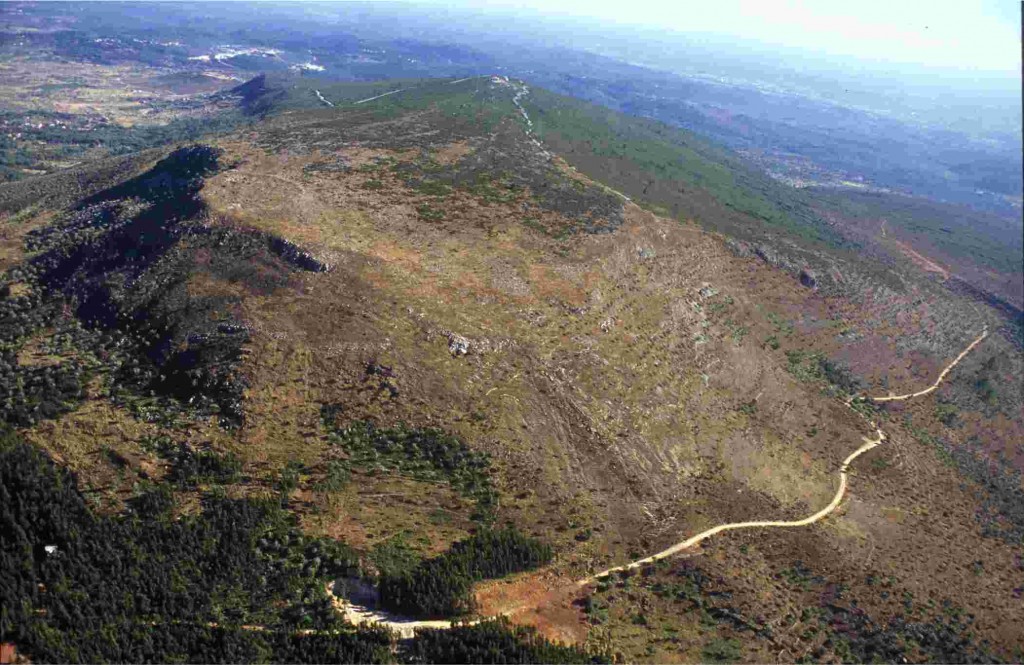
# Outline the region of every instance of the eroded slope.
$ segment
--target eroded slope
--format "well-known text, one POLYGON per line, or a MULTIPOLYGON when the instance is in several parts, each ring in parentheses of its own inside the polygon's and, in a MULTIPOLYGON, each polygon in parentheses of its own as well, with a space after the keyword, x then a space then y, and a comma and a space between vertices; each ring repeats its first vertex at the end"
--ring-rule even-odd
MULTIPOLYGON (((999 449, 1013 470, 1019 396, 1000 396, 953 428, 933 401, 902 404, 878 414, 893 442, 863 455, 839 515, 797 532, 728 535, 635 588, 604 589, 582 606, 544 595, 582 576, 648 554, 719 522, 803 518, 832 500, 835 470, 871 429, 842 402, 851 393, 925 384, 990 318, 949 317, 959 305, 924 299, 929 292, 880 286, 856 302, 800 279, 694 225, 660 218, 589 180, 530 140, 507 83, 482 78, 402 104, 399 93, 374 103, 283 116, 204 148, 176 152, 135 177, 49 217, 35 214, 5 305, 18 326, 6 341, 13 386, 66 371, 76 378, 75 393, 44 414, 38 392, 12 393, 11 408, 28 408, 23 433, 80 472, 80 482, 99 496, 132 499, 134 479, 175 479, 176 510, 187 512, 212 491, 237 496, 283 496, 307 534, 342 540, 357 549, 365 576, 402 570, 491 524, 511 523, 554 548, 554 562, 514 580, 476 586, 481 612, 524 608, 514 616, 563 639, 609 641, 629 658, 705 660, 736 640, 741 657, 765 661, 781 650, 823 658, 848 657, 835 616, 854 598, 869 618, 853 624, 854 642, 890 620, 933 625, 947 605, 974 614, 973 640, 953 630, 968 654, 984 639, 1009 658, 1020 644, 1012 611, 1020 569, 1020 520, 1012 489, 949 462, 950 450, 999 449), (924 607, 917 616, 897 602, 909 594, 924 607), (818 586, 846 590, 810 602, 818 586)), ((965 362, 958 390, 969 397, 986 370, 1002 391, 1013 365, 999 365, 999 338, 965 362)))

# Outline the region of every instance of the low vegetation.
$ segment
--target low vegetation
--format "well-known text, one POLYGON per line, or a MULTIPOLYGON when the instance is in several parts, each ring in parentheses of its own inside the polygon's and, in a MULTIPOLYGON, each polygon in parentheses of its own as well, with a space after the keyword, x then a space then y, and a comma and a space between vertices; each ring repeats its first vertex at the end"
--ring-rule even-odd
POLYGON ((476 519, 485 522, 492 520, 498 504, 498 496, 490 480, 489 472, 491 463, 487 454, 474 451, 456 437, 436 428, 410 428, 403 425, 391 428, 381 428, 371 423, 355 423, 339 427, 336 422, 337 406, 327 405, 321 411, 325 423, 330 430, 329 440, 349 453, 348 464, 365 469, 392 470, 419 480, 448 482, 463 495, 474 500, 477 506, 476 519))
POLYGON ((465 540, 453 544, 449 551, 437 557, 423 561, 416 566, 383 571, 379 584, 380 600, 383 607, 403 615, 428 618, 457 616, 471 612, 474 608, 471 590, 473 583, 535 568, 550 562, 553 553, 550 547, 534 539, 526 537, 510 527, 497 530, 486 529, 465 540))
MULTIPOLYGON (((0 415, 38 448, 13 442, 3 457, 2 551, 0 636, 34 660, 430 661, 437 660, 584 662, 605 657, 549 643, 533 631, 497 622, 422 633, 413 642, 343 623, 323 589, 337 578, 359 578, 354 599, 378 582, 382 607, 407 616, 461 617, 527 602, 552 578, 638 558, 680 534, 727 521, 814 512, 834 494, 834 468, 869 430, 839 400, 889 389, 914 391, 976 322, 964 303, 943 300, 940 285, 875 281, 867 272, 810 268, 788 255, 790 247, 814 247, 828 258, 830 238, 797 198, 786 200, 713 148, 655 124, 603 114, 534 90, 522 98, 534 122, 534 136, 511 100, 521 84, 488 78, 427 83, 356 105, 410 82, 338 83, 303 76, 291 89, 267 76, 265 88, 233 91, 270 116, 257 127, 210 145, 150 153, 92 173, 84 169, 0 187, 10 233, 0 238, 0 415), (656 218, 585 176, 589 169, 653 211, 760 239, 729 245, 689 224, 656 218), (559 567, 493 584, 478 583, 551 564, 559 567), (843 282, 860 300, 846 300, 822 285, 843 282)), ((933 398, 880 408, 860 399, 852 407, 884 426, 888 441, 850 469, 850 504, 811 529, 727 534, 703 544, 709 555, 606 578, 583 603, 592 645, 613 646, 621 660, 772 661, 784 647, 795 660, 974 658, 981 634, 1011 654, 1007 616, 1017 593, 1012 557, 1020 541, 1020 476, 991 452, 1014 440, 1015 366, 1004 336, 992 334, 986 356, 968 359, 933 398), (885 596, 911 591, 960 595, 980 620, 939 626, 934 612, 894 613, 885 596), (900 584, 868 596, 851 576, 865 566, 899 572, 900 584), (909 432, 930 447, 903 445, 909 432)), ((554 604, 536 610, 540 630, 581 636, 578 611, 554 604)))
MULTIPOLYGON (((772 228, 809 240, 841 246, 845 244, 798 193, 743 165, 736 157, 688 132, 653 120, 634 118, 576 100, 539 90, 533 91, 525 103, 539 135, 588 176, 615 187, 647 204, 660 207, 677 217, 694 217, 714 228, 723 218, 695 207, 691 190, 706 192, 726 208, 738 211, 772 228)), ((735 228, 718 228, 736 233, 735 228)))
POLYGON ((539 635, 533 627, 512 625, 507 619, 501 618, 472 625, 457 626, 449 630, 423 629, 417 632, 417 638, 407 653, 408 662, 417 664, 438 663, 605 663, 612 661, 608 655, 600 653, 592 653, 577 647, 558 645, 539 635))

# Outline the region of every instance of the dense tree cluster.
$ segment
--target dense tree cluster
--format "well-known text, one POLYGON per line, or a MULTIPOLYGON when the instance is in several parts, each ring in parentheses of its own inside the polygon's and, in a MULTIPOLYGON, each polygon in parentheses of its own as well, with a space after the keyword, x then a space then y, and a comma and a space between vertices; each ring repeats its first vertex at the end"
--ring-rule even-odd
POLYGON ((537 632, 533 627, 513 625, 504 617, 475 624, 455 627, 449 630, 426 629, 418 631, 416 639, 407 647, 406 660, 411 663, 603 663, 611 662, 607 655, 590 653, 579 648, 552 643, 537 632))
POLYGON ((73 360, 57 364, 45 364, 38 366, 19 366, 15 349, 10 347, 0 349, 0 420, 22 426, 30 426, 43 419, 52 418, 73 409, 82 397, 84 384, 91 373, 83 363, 73 360))
POLYGON ((198 195, 206 176, 219 169, 220 150, 198 145, 174 150, 146 172, 99 191, 58 215, 52 223, 29 232, 24 243, 32 258, 0 275, 0 418, 26 427, 74 408, 81 399, 83 385, 99 372, 105 375, 115 399, 124 403, 145 395, 168 397, 164 410, 173 409, 175 399, 196 413, 219 414, 226 424, 237 425, 242 418, 241 399, 245 383, 235 372, 249 329, 232 314, 230 297, 195 297, 186 286, 191 275, 199 268, 262 293, 286 284, 293 270, 322 271, 328 267, 294 244, 267 233, 209 226, 204 221, 205 205, 198 195), (19 364, 15 357, 27 339, 50 327, 58 327, 57 334, 42 342, 59 361, 36 367, 19 364), (196 267, 200 250, 210 255, 201 268, 196 267))
POLYGON ((175 442, 168 434, 143 438, 142 447, 155 453, 172 464, 172 469, 168 479, 183 487, 192 487, 205 483, 229 484, 238 480, 242 470, 242 464, 238 457, 231 453, 222 454, 212 450, 195 449, 183 443, 175 442))
POLYGON ((340 408, 336 405, 326 405, 320 410, 325 424, 331 432, 331 441, 349 452, 351 464, 366 468, 387 468, 425 480, 446 480, 464 495, 475 500, 477 505, 475 519, 486 522, 492 520, 498 504, 498 495, 492 485, 489 474, 491 462, 487 453, 475 451, 455 436, 437 428, 411 428, 401 425, 391 428, 382 428, 368 422, 358 422, 339 427, 335 422, 340 408))
POLYGON ((46 662, 232 661, 378 661, 386 658, 390 639, 384 631, 349 629, 335 612, 325 592, 326 580, 350 573, 359 565, 354 552, 340 543, 305 539, 294 529, 294 519, 273 501, 208 499, 201 514, 172 520, 169 492, 158 488, 141 496, 126 516, 100 518, 89 511, 68 472, 58 469, 38 450, 5 433, 0 444, 0 575, 0 641, 13 641, 35 660, 46 662), (312 628, 317 634, 301 635, 312 628))
MULTIPOLYGON (((141 492, 124 516, 100 517, 88 510, 69 473, 54 466, 44 454, 7 431, 0 435, 0 560, 0 641, 14 642, 22 653, 42 662, 395 662, 530 662, 581 663, 602 661, 582 650, 553 644, 531 629, 511 626, 505 620, 445 631, 424 631, 394 652, 392 635, 381 627, 350 628, 333 609, 324 591, 325 580, 355 573, 359 563, 354 551, 339 542, 305 539, 294 528, 294 519, 274 501, 207 499, 201 514, 173 519, 174 495, 166 484, 141 492)), ((465 609, 471 581, 540 565, 551 558, 551 549, 510 529, 489 530, 454 545, 449 553, 418 565, 411 577, 397 577, 392 583, 411 584, 404 592, 406 602, 465 609), (465 591, 457 600, 446 589, 465 591)))
POLYGON ((487 529, 463 541, 454 544, 445 554, 422 562, 413 569, 383 572, 380 581, 380 601, 385 608, 409 616, 432 617, 448 617, 463 614, 473 609, 471 589, 474 582, 499 577, 544 565, 552 559, 551 547, 510 528, 498 530, 487 529))

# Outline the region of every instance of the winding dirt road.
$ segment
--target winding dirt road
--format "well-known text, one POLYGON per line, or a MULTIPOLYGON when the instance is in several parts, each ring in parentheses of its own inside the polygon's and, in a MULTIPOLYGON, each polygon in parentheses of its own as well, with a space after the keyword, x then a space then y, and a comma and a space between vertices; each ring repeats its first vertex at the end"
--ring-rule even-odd
POLYGON ((789 521, 754 521, 723 524, 706 530, 651 556, 619 566, 607 569, 577 582, 576 585, 580 587, 588 585, 600 578, 615 572, 637 568, 676 554, 697 545, 704 540, 724 531, 751 528, 782 527, 802 527, 815 523, 832 513, 840 504, 845 494, 848 481, 848 467, 857 457, 881 444, 886 439, 882 430, 876 427, 877 438, 871 439, 864 437, 865 443, 845 459, 840 469, 840 479, 836 494, 828 505, 812 515, 799 520, 789 521))
MULTIPOLYGON (((677 554, 695 546, 704 540, 726 531, 753 528, 788 528, 808 526, 825 518, 838 508, 847 490, 849 465, 861 455, 882 444, 886 439, 886 435, 876 423, 871 422, 877 436, 873 440, 863 436, 864 443, 844 459, 839 469, 839 485, 831 502, 819 511, 803 519, 788 521, 754 521, 723 524, 710 528, 653 555, 602 571, 573 583, 576 588, 588 586, 600 578, 615 572, 637 568, 677 554)), ((351 604, 338 598, 336 604, 349 622, 356 624, 370 622, 381 623, 404 637, 412 637, 417 628, 437 628, 446 629, 466 623, 471 625, 481 621, 422 621, 410 620, 351 604)), ((863 398, 875 402, 902 401, 926 395, 936 390, 949 373, 979 344, 988 336, 987 328, 963 350, 940 374, 937 380, 926 389, 909 394, 863 398)), ((848 407, 853 408, 854 398, 845 402, 848 407)), ((508 614, 523 608, 518 607, 504 613, 508 614)))
POLYGON ((956 359, 945 368, 940 374, 937 380, 932 385, 925 389, 917 392, 897 396, 892 394, 882 397, 874 397, 868 398, 873 401, 878 402, 901 401, 921 396, 926 395, 937 389, 950 371, 982 341, 987 337, 988 333, 987 328, 967 347, 958 355, 956 359))
MULTIPOLYGON (((800 520, 790 521, 755 521, 723 524, 709 529, 676 544, 654 555, 603 571, 577 582, 577 586, 585 586, 604 576, 614 572, 636 568, 673 555, 696 545, 708 538, 724 531, 751 528, 801 527, 810 525, 828 516, 839 506, 845 494, 848 482, 848 467, 857 457, 881 444, 886 440, 886 435, 873 421, 870 425, 876 429, 876 439, 864 438, 865 443, 846 458, 839 469, 840 479, 837 491, 830 503, 814 514, 800 520)), ((876 402, 902 401, 926 395, 937 389, 949 373, 979 344, 988 336, 987 328, 963 350, 951 363, 946 366, 932 385, 923 390, 898 396, 866 397, 865 399, 876 402)), ((845 404, 852 409, 852 399, 845 404)))

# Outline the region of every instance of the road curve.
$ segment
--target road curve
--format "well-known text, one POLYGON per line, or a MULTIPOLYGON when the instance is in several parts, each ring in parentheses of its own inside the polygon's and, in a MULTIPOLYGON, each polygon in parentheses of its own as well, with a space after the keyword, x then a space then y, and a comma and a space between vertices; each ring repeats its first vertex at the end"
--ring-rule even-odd
POLYGON ((840 468, 840 478, 837 490, 831 502, 819 511, 803 519, 790 521, 754 521, 723 524, 706 530, 651 556, 619 566, 607 569, 577 582, 577 586, 585 586, 604 576, 623 570, 633 569, 673 555, 697 545, 702 541, 724 531, 752 528, 779 527, 801 527, 815 523, 832 513, 840 504, 845 494, 848 481, 848 467, 857 457, 881 444, 885 439, 885 435, 880 428, 876 428, 877 438, 873 439, 864 438, 865 443, 846 458, 840 468))
MULTIPOLYGON (((787 528, 807 526, 823 519, 835 511, 842 501, 847 490, 849 465, 861 455, 882 444, 888 438, 878 425, 871 422, 877 436, 873 440, 863 436, 864 444, 847 456, 840 466, 838 488, 830 503, 815 513, 800 520, 784 521, 753 521, 722 524, 703 531, 668 548, 650 556, 604 570, 574 583, 577 588, 588 586, 600 578, 618 571, 634 569, 674 555, 695 546, 704 540, 725 531, 753 528, 787 528)), ((374 622, 384 625, 405 637, 412 637, 417 628, 437 628, 446 629, 459 625, 471 625, 481 621, 420 621, 408 620, 385 613, 354 605, 332 595, 337 606, 342 610, 347 620, 354 624, 374 622)), ((868 397, 864 399, 876 402, 900 401, 926 395, 936 390, 952 369, 987 337, 988 332, 986 328, 941 372, 936 382, 924 390, 899 396, 868 397)), ((847 407, 853 408, 853 399, 846 402, 847 407)))
MULTIPOLYGON (((792 521, 756 521, 724 524, 709 529, 676 544, 654 555, 603 571, 577 582, 577 586, 586 586, 599 578, 614 572, 636 568, 673 555, 696 545, 708 538, 724 531, 751 528, 780 527, 785 528, 807 526, 820 520, 832 513, 840 504, 845 494, 848 478, 848 466, 859 456, 884 442, 887 437, 877 424, 872 423, 877 435, 875 439, 864 438, 865 443, 846 458, 841 465, 839 486, 831 502, 821 510, 804 519, 792 521)), ((937 389, 949 373, 979 344, 987 337, 988 332, 985 328, 955 359, 944 368, 935 382, 924 390, 899 396, 867 397, 866 399, 876 402, 900 401, 926 395, 937 389)), ((852 399, 846 403, 852 408, 852 399)))
POLYGON ((937 380, 930 386, 923 390, 917 392, 897 396, 891 394, 887 396, 879 397, 873 397, 867 398, 873 401, 878 402, 901 401, 929 394, 938 388, 949 372, 980 343, 987 337, 988 333, 986 329, 951 362, 940 374, 937 380))

